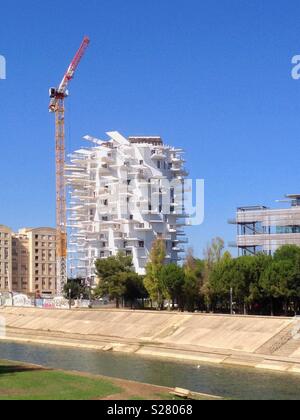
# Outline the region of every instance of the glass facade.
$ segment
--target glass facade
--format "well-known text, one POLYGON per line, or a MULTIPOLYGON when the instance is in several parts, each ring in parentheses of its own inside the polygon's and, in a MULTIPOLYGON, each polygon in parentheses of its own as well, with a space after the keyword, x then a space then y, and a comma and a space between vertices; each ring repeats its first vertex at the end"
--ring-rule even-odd
POLYGON ((300 226, 288 226, 282 227, 278 226, 280 227, 276 227, 276 234, 295 234, 299 233, 300 235, 300 226))

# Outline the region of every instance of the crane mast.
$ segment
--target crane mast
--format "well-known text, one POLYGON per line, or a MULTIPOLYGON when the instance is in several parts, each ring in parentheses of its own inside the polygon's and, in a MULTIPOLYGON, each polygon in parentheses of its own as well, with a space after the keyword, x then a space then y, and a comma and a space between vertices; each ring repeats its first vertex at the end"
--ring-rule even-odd
POLYGON ((89 38, 85 37, 80 47, 67 70, 58 88, 51 88, 49 92, 50 98, 49 112, 55 113, 55 135, 56 157, 56 223, 57 235, 56 258, 56 272, 57 282, 56 291, 58 296, 62 295, 64 286, 67 282, 67 227, 66 204, 65 166, 65 100, 68 96, 67 88, 69 83, 73 78, 77 68, 90 42, 89 38))

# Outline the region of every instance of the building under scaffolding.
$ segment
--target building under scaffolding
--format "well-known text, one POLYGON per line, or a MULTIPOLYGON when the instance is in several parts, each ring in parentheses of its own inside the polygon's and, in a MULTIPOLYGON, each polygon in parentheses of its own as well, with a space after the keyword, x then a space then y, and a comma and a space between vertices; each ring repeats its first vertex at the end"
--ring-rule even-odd
POLYGON ((94 145, 77 151, 70 156, 70 162, 66 168, 66 179, 70 195, 70 201, 68 211, 69 243, 69 270, 72 276, 87 278, 93 285, 95 260, 115 255, 119 252, 132 257, 136 273, 144 274, 154 239, 163 239, 166 244, 166 261, 179 263, 185 250, 184 245, 187 241, 184 230, 186 219, 184 204, 184 180, 187 174, 184 168, 183 150, 165 145, 160 137, 135 137, 125 138, 117 132, 108 133, 109 140, 103 141, 88 136, 84 138, 94 145))
POLYGON ((229 222, 237 226, 237 242, 233 246, 237 247, 239 251, 239 255, 254 255, 260 252, 271 254, 284 245, 296 245, 300 246, 300 193, 293 195, 287 195, 285 200, 291 204, 290 208, 280 209, 271 209, 263 206, 241 207, 237 209, 236 219, 229 222))

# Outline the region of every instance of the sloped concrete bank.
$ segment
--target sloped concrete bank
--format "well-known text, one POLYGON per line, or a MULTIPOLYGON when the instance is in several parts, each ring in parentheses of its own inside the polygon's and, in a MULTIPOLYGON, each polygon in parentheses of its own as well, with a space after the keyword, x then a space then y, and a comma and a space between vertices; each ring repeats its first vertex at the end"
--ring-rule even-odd
POLYGON ((195 314, 161 313, 141 311, 111 310, 90 311, 86 310, 49 310, 26 308, 0 308, 0 317, 5 320, 6 333, 2 340, 37 343, 105 351, 125 352, 140 355, 169 358, 181 361, 203 362, 235 365, 289 372, 300 373, 300 337, 297 333, 300 329, 299 321, 291 318, 283 318, 227 316, 195 314))

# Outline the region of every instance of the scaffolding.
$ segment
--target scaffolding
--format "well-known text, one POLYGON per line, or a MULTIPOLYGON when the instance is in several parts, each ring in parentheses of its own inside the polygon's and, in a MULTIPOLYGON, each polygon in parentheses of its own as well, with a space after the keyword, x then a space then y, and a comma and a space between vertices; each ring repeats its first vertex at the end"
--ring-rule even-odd
POLYGON ((300 246, 300 195, 294 194, 292 195, 287 195, 285 201, 291 204, 290 208, 280 209, 272 209, 262 206, 239 207, 237 210, 236 219, 229 222, 237 225, 237 241, 234 245, 239 249, 239 254, 245 255, 254 254, 261 252, 272 254, 280 247, 287 244, 300 246))

